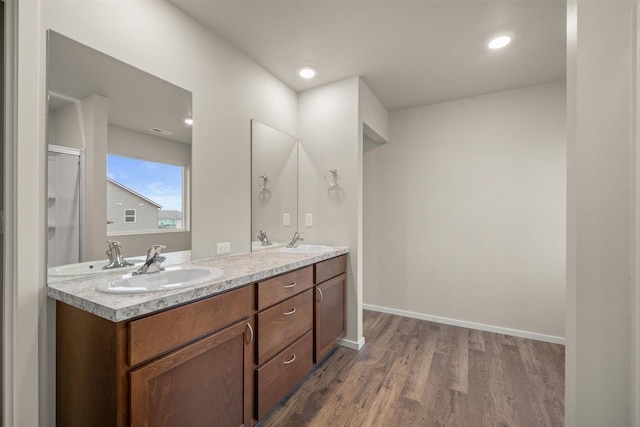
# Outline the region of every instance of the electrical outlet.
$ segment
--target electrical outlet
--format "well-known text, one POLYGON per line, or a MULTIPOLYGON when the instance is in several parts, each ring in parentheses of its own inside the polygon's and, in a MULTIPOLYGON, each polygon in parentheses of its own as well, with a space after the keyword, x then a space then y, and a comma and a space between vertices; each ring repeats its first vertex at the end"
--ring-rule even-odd
POLYGON ((283 226, 290 226, 290 214, 288 213, 284 213, 283 216, 283 226))
POLYGON ((305 223, 306 227, 312 227, 313 223, 312 213, 307 213, 305 217, 305 223))
POLYGON ((217 246, 217 255, 230 253, 230 251, 231 247, 230 242, 224 242, 222 243, 218 243, 217 246))

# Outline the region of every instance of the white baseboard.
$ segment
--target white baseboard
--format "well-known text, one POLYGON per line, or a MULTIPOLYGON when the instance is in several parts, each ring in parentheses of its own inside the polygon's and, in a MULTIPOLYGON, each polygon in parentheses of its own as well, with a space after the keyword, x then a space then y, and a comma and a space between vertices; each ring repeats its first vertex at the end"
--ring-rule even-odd
POLYGON ((365 337, 361 337, 361 338, 358 342, 350 340, 345 339, 341 339, 338 343, 338 345, 346 347, 351 349, 358 350, 358 351, 362 349, 365 343, 365 337))
POLYGON ((565 345, 566 338, 554 336, 507 328, 471 322, 430 315, 408 311, 389 308, 375 305, 363 304, 363 309, 391 314, 428 321, 471 329, 484 331, 547 342, 565 345))

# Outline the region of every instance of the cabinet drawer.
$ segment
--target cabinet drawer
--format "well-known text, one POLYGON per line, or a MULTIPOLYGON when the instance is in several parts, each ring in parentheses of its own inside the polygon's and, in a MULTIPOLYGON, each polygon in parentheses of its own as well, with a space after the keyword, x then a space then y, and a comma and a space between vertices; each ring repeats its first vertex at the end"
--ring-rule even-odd
POLYGON ((317 263, 315 269, 315 284, 321 283, 331 278, 339 275, 346 272, 347 264, 346 266, 347 256, 346 254, 341 256, 317 263))
POLYGON ((310 289, 275 306, 258 314, 258 365, 262 364, 279 352, 296 339, 312 328, 313 324, 313 291, 310 289))
POLYGON ((263 281, 258 284, 258 310, 262 310, 292 296, 300 293, 313 286, 313 266, 310 266, 294 271, 263 281))
POLYGON ((257 370, 258 392, 258 419, 260 419, 298 383, 299 383, 312 368, 312 334, 310 330, 302 337, 288 347, 266 364, 257 370))
POLYGON ((129 323, 129 365, 134 366, 153 357, 167 352, 184 344, 252 315, 254 311, 254 289, 252 285, 243 288, 209 298, 134 321, 129 323))

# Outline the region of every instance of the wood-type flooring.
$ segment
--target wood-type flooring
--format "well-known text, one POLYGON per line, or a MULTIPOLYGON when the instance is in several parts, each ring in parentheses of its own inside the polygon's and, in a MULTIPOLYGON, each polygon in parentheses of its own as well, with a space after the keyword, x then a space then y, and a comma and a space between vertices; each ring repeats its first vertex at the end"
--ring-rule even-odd
POLYGON ((423 426, 480 427, 484 426, 517 427, 564 425, 564 346, 555 344, 463 328, 364 310, 364 334, 367 342, 360 352, 341 346, 310 373, 296 390, 259 423, 258 427, 276 427, 375 426, 388 427, 423 426))

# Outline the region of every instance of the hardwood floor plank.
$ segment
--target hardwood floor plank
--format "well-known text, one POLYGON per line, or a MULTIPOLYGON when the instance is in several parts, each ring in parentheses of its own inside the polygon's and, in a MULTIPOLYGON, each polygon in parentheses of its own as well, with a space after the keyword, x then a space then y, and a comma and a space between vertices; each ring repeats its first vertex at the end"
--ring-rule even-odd
POLYGON ((469 349, 469 423, 479 427, 500 425, 496 417, 496 406, 490 385, 489 369, 485 352, 480 350, 469 349))
POLYGON ((469 341, 468 346, 470 350, 485 351, 485 346, 483 332, 478 330, 469 330, 469 341))
POLYGON ((411 362, 410 367, 409 374, 406 379, 402 393, 402 396, 415 401, 421 401, 426 389, 427 380, 433 356, 438 338, 438 330, 431 329, 427 322, 422 322, 421 332, 412 351, 416 356, 411 362))
POLYGON ((468 393, 468 354, 469 330, 464 328, 455 328, 454 334, 455 338, 455 344, 450 353, 449 364, 449 373, 451 380, 451 389, 464 393, 468 393))
POLYGON ((514 394, 514 398, 520 421, 521 427, 534 426, 543 426, 550 425, 541 408, 532 387, 531 379, 527 374, 525 365, 520 356, 519 349, 515 346, 503 345, 504 355, 504 361, 510 381, 511 387, 514 394))
POLYGON ((517 338, 517 345, 522 359, 529 374, 548 377, 545 365, 541 362, 540 357, 543 352, 536 341, 529 340, 522 338, 517 338))
POLYGON ((340 347, 310 373, 297 390, 259 423, 258 427, 327 427, 413 426, 468 427, 495 427, 562 426, 564 422, 564 346, 457 327, 364 310, 363 317, 366 345, 360 352, 340 347))

